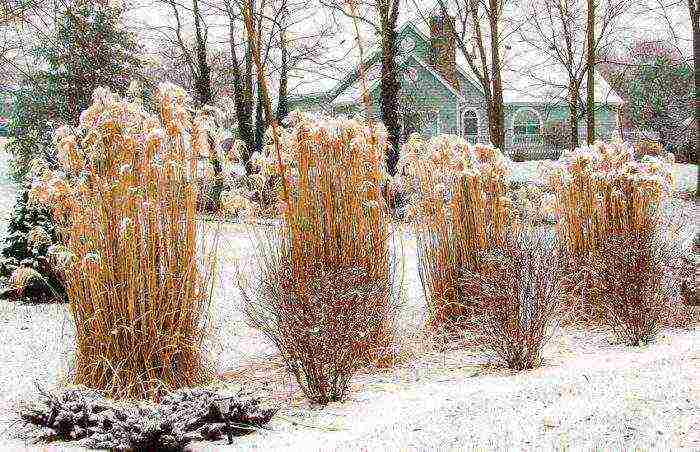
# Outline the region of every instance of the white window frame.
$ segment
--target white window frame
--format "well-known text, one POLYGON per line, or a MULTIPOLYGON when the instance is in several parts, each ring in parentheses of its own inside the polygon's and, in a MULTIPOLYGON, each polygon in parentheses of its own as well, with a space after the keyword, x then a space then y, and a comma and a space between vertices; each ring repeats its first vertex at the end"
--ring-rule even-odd
POLYGON ((460 135, 466 139, 467 134, 466 134, 464 129, 465 123, 466 113, 471 112, 475 113, 476 123, 476 132, 474 136, 478 137, 481 129, 481 121, 479 115, 478 109, 475 107, 467 107, 462 109, 460 113, 460 119, 459 123, 460 131, 460 135))
POLYGON ((513 115, 511 119, 511 144, 514 145, 516 140, 515 123, 518 116, 524 112, 532 112, 537 117, 539 125, 538 129, 539 131, 537 135, 529 134, 523 134, 526 136, 537 136, 542 137, 542 129, 544 126, 544 124, 541 113, 532 107, 524 106, 517 109, 513 115))

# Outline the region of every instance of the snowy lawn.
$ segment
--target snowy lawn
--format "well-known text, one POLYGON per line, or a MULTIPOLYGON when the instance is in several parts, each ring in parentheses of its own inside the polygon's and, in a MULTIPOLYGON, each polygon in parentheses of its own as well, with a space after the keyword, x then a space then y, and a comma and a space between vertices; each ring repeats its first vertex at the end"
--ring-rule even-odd
MULTIPOLYGON (((246 437, 237 438, 231 447, 223 442, 193 445, 193 450, 462 450, 475 448, 502 449, 588 450, 596 446, 618 450, 666 448, 691 450, 700 448, 700 395, 696 377, 700 374, 700 325, 690 330, 665 330, 656 343, 637 349, 615 344, 605 332, 565 330, 558 333, 546 348, 543 368, 515 374, 490 364, 479 351, 471 349, 441 353, 420 345, 418 330, 426 311, 416 268, 414 239, 407 233, 403 235, 405 297, 400 324, 405 346, 413 351, 404 362, 389 370, 366 372, 354 378, 349 401, 320 410, 309 406, 280 365, 271 346, 261 334, 245 325, 235 277, 235 263, 248 270, 254 251, 244 225, 222 225, 221 261, 212 310, 213 343, 210 348, 215 367, 233 384, 242 383, 256 388, 263 397, 283 407, 268 429, 246 437)), ((65 306, 23 306, 10 303, 0 303, 0 325, 4 342, 0 352, 0 442, 0 450, 24 450, 23 445, 10 439, 13 403, 31 393, 35 381, 50 384, 65 380, 74 335, 65 306)))
MULTIPOLYGON (((694 164, 673 164, 673 168, 674 176, 676 181, 675 186, 676 191, 680 193, 689 193, 694 194, 696 189, 698 176, 698 166, 694 164)), ((528 183, 541 183, 541 179, 538 167, 546 161, 538 161, 514 162, 509 180, 512 183, 520 185, 528 183)))

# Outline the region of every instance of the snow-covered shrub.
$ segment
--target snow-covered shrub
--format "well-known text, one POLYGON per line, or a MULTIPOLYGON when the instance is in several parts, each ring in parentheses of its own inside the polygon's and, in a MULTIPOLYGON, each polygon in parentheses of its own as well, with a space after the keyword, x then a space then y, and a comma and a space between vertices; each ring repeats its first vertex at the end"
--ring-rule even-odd
POLYGON ((33 174, 47 167, 46 161, 35 161, 32 165, 33 169, 20 189, 8 226, 0 263, 0 276, 8 278, 7 287, 1 295, 8 298, 20 298, 32 302, 65 301, 65 289, 63 283, 63 276, 53 261, 53 257, 60 248, 56 227, 50 209, 29 201, 30 180, 33 174))
POLYGON ((37 400, 22 402, 18 410, 21 419, 28 424, 19 436, 32 443, 42 443, 55 441, 66 442, 76 441, 79 446, 102 450, 179 452, 187 449, 187 444, 209 440, 214 441, 227 438, 230 445, 233 441, 233 437, 247 434, 267 425, 277 409, 262 406, 258 400, 239 391, 219 390, 205 388, 183 389, 166 394, 158 403, 143 401, 117 401, 106 398, 98 391, 81 387, 71 387, 50 392, 39 389, 37 400))

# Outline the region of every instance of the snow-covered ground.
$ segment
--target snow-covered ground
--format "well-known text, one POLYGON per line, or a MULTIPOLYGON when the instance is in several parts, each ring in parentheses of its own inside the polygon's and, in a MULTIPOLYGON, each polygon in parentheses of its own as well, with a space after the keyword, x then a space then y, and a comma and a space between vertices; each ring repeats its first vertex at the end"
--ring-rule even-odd
MULTIPOLYGON (((441 353, 420 346, 418 331, 426 312, 415 261, 415 242, 410 233, 402 233, 404 293, 401 315, 402 340, 412 352, 407 360, 392 369, 361 374, 353 380, 349 401, 321 410, 309 407, 274 359, 274 350, 262 334, 247 326, 241 311, 241 297, 236 284, 236 265, 248 272, 255 252, 247 226, 227 224, 221 226, 220 260, 213 301, 211 357, 218 370, 232 380, 257 387, 260 393, 283 406, 268 430, 237 439, 232 447, 222 443, 193 445, 194 450, 467 450, 471 449, 588 450, 594 447, 613 450, 644 449, 700 450, 700 334, 699 324, 691 330, 665 330, 656 344, 636 349, 610 343, 605 332, 561 330, 546 348, 543 368, 517 374, 495 368, 475 349, 441 353)), ((0 389, 0 450, 75 450, 62 447, 28 447, 11 439, 14 403, 32 393, 35 382, 43 384, 65 383, 71 359, 73 333, 66 306, 29 306, 3 302, 0 306, 0 389)), ((680 179, 696 184, 697 166, 679 166, 680 179)), ((536 163, 518 164, 520 178, 536 178, 536 163)), ((3 177, 0 189, 15 192, 8 179, 3 177)), ((0 197, 8 199, 4 190, 0 197)))
MULTIPOLYGON (((193 445, 193 450, 438 450, 501 449, 549 450, 602 448, 620 450, 635 448, 698 450, 700 419, 700 388, 696 382, 700 371, 700 325, 691 330, 666 330, 654 345, 635 349, 612 343, 604 332, 561 330, 546 348, 543 368, 517 374, 492 366, 477 349, 440 353, 411 342, 426 311, 415 265, 415 241, 408 232, 403 234, 404 274, 405 289, 401 328, 405 343, 415 351, 410 358, 389 370, 362 373, 353 380, 349 400, 320 409, 309 407, 291 381, 276 364, 274 350, 260 333, 246 326, 241 312, 241 298, 235 283, 235 262, 245 269, 255 254, 244 225, 223 225, 221 235, 221 260, 212 309, 213 338, 212 357, 219 371, 235 382, 250 385, 283 408, 267 430, 236 439, 231 447, 223 442, 193 445)), ((3 342, 0 353, 0 429, 0 450, 48 450, 28 447, 10 439, 14 403, 31 393, 35 382, 53 384, 64 381, 70 360, 73 332, 65 306, 28 306, 0 303, 0 320, 3 342)))

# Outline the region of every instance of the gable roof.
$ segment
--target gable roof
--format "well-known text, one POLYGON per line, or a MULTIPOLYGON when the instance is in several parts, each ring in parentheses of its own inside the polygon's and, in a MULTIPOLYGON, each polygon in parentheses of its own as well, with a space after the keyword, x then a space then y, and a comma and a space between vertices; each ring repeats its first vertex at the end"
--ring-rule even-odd
MULTIPOLYGON (((547 64, 547 59, 532 48, 517 42, 509 42, 509 46, 502 56, 504 63, 502 74, 505 104, 550 104, 567 102, 566 75, 563 69, 552 63, 547 64)), ((290 97, 291 102, 318 98, 323 98, 335 104, 350 104, 360 99, 359 64, 357 64, 329 89, 325 91, 290 97)), ((596 103, 615 105, 621 105, 625 102, 596 70, 594 77, 595 82, 594 95, 596 103)), ((422 15, 418 15, 412 19, 406 20, 399 28, 396 34, 400 37, 410 30, 429 44, 429 25, 422 15)), ((457 50, 455 57, 457 73, 478 91, 483 93, 483 88, 471 70, 463 53, 457 50)), ((462 96, 459 92, 425 61, 412 51, 408 58, 412 58, 428 71, 461 100, 462 96)), ((371 68, 381 54, 381 46, 375 41, 366 49, 363 63, 371 68)), ((376 87, 378 80, 368 80, 368 88, 371 93, 376 87)), ((581 97, 585 98, 586 84, 584 79, 581 89, 581 97)))
MULTIPOLYGON (((357 103, 362 101, 363 82, 361 78, 357 77, 354 82, 336 94, 334 99, 332 100, 332 104, 337 105, 348 105, 357 103)), ((422 67, 444 86, 445 88, 459 100, 464 100, 462 94, 458 91, 443 77, 433 68, 427 63, 413 53, 405 56, 405 60, 412 60, 422 67)), ((367 68, 365 73, 371 73, 367 79, 367 91, 371 93, 380 85, 380 79, 376 77, 371 77, 374 72, 381 66, 381 61, 377 61, 367 68)))

